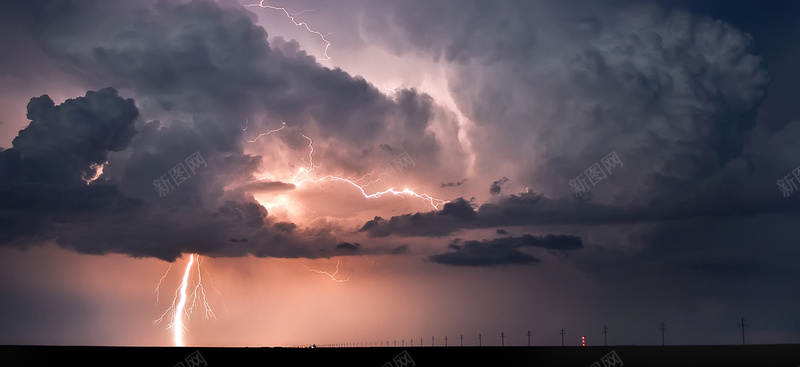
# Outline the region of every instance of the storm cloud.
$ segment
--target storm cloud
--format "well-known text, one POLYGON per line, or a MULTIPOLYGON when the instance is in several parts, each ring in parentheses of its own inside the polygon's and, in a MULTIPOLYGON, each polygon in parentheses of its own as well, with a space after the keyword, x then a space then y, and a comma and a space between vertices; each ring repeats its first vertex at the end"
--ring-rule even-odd
POLYGON ((447 247, 456 251, 428 256, 428 261, 455 266, 490 266, 512 264, 539 263, 539 258, 520 250, 525 247, 537 247, 564 252, 577 250, 583 247, 581 238, 567 235, 548 235, 541 237, 526 234, 520 237, 507 237, 478 241, 468 241, 452 243, 447 247))
MULTIPOLYGON (((296 189, 282 177, 256 178, 266 159, 278 161, 295 160, 311 141, 301 130, 314 130, 320 135, 317 144, 326 148, 327 168, 334 170, 355 168, 339 162, 358 162, 365 171, 387 158, 371 147, 395 145, 431 157, 423 164, 434 165, 439 145, 427 128, 438 108, 430 97, 412 90, 400 90, 394 98, 385 96, 363 79, 319 64, 294 42, 278 38, 270 42, 251 11, 231 4, 223 5, 209 0, 128 2, 74 1, 66 0, 55 3, 31 2, 11 8, 47 55, 69 65, 75 74, 97 83, 114 86, 56 106, 48 95, 32 99, 28 107, 29 124, 14 141, 13 147, 1 152, 3 243, 22 245, 49 240, 87 254, 113 252, 172 260, 186 252, 223 256, 327 257, 340 248, 335 225, 299 225, 276 220, 252 196, 296 189), (271 141, 277 149, 262 155, 249 152, 252 131, 263 131, 284 119, 292 122, 285 132, 271 141), (399 129, 403 131, 402 140, 390 139, 399 129)), ((296 169, 292 164, 275 168, 296 169)))

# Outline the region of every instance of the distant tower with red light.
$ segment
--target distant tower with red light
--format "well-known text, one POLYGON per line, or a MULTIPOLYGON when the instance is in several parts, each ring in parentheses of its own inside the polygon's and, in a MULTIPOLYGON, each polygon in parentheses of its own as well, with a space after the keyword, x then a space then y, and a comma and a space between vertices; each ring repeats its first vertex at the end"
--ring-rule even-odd
POLYGON ((585 347, 586 346, 585 337, 586 336, 583 336, 581 337, 582 345, 583 346, 585 347))

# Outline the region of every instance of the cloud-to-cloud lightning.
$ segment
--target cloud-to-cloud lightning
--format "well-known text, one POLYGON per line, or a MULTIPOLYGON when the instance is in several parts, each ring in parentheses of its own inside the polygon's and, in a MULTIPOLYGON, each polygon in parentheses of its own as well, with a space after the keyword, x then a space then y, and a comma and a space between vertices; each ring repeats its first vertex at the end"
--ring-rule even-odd
MULTIPOLYGON (((392 195, 404 198, 407 197, 413 197, 422 200, 434 209, 438 209, 450 201, 437 198, 425 193, 417 193, 415 189, 409 188, 398 189, 398 186, 392 187, 388 189, 368 194, 365 189, 369 185, 381 180, 380 176, 376 179, 364 185, 359 184, 364 178, 369 177, 372 173, 366 175, 358 179, 333 175, 327 175, 320 177, 313 177, 311 173, 320 167, 313 162, 314 145, 311 138, 301 132, 297 131, 302 137, 308 141, 308 146, 309 150, 307 159, 302 157, 300 159, 308 167, 300 167, 293 177, 291 182, 296 186, 300 186, 306 183, 316 184, 336 182, 345 184, 357 190, 366 199, 377 199, 386 195, 392 195)), ((255 143, 260 138, 283 130, 287 127, 286 122, 281 121, 282 125, 280 128, 271 130, 265 133, 260 133, 254 140, 247 140, 251 143, 255 143)), ((247 126, 243 130, 247 130, 247 126)))

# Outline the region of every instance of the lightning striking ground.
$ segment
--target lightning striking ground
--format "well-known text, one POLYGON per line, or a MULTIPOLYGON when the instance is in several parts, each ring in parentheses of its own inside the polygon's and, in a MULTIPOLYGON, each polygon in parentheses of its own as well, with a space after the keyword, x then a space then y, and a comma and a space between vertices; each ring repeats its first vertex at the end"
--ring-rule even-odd
MULTIPOLYGON (((165 318, 173 320, 168 324, 167 329, 172 331, 173 335, 173 342, 175 346, 184 346, 183 335, 187 328, 184 323, 184 318, 189 318, 195 311, 195 307, 202 308, 205 318, 217 318, 208 301, 204 286, 202 281, 200 265, 200 256, 196 254, 190 254, 180 285, 176 291, 171 306, 154 322, 158 324, 162 323, 165 318), (196 264, 197 270, 197 277, 192 292, 189 293, 190 282, 192 277, 192 268, 196 264)), ((154 292, 158 298, 159 290, 162 283, 171 268, 171 264, 167 271, 161 278, 154 292)))
POLYGON ((296 26, 300 26, 304 27, 307 31, 318 36, 326 45, 324 51, 325 58, 317 58, 317 61, 328 61, 332 58, 328 55, 328 51, 332 43, 326 38, 326 35, 318 31, 311 29, 306 22, 298 22, 295 18, 295 16, 313 10, 305 10, 299 13, 292 15, 286 8, 273 6, 264 4, 265 0, 261 0, 258 4, 250 4, 245 6, 250 7, 258 7, 266 9, 270 9, 282 11, 296 26))
POLYGON ((190 272, 194 259, 194 254, 190 254, 190 258, 185 271, 181 285, 178 292, 179 300, 174 312, 172 325, 173 329, 173 341, 176 346, 184 346, 183 341, 183 335, 184 327, 182 319, 186 302, 186 294, 190 272))

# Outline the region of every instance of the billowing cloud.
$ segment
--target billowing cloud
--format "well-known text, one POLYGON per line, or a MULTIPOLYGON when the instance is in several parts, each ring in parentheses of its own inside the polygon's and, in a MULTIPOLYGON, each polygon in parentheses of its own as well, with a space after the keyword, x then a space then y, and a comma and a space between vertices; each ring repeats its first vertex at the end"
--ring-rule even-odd
MULTIPOLYGON (((278 38, 268 42, 266 30, 255 24, 255 14, 240 6, 205 0, 182 2, 160 1, 127 2, 62 0, 55 5, 36 1, 12 8, 48 56, 69 66, 76 76, 95 84, 114 86, 56 106, 48 96, 33 98, 28 107, 29 125, 1 155, 2 210, 3 243, 23 245, 52 239, 62 246, 88 253, 114 252, 172 260, 188 251, 217 256, 320 257, 350 249, 337 238, 348 234, 346 229, 324 219, 298 224, 273 216, 254 196, 294 192, 298 166, 306 169, 337 173, 368 172, 393 159, 401 148, 410 156, 425 156, 413 162, 418 176, 431 173, 442 147, 428 128, 436 120, 452 128, 454 122, 440 119, 443 110, 428 96, 413 90, 401 90, 389 98, 363 79, 340 70, 323 67, 292 42, 278 38)), ((334 198, 317 200, 322 206, 334 198)))
POLYGON ((616 152, 625 165, 606 180, 591 191, 595 201, 640 202, 657 198, 663 201, 685 192, 685 186, 710 177, 743 154, 747 133, 755 127, 756 109, 764 98, 770 78, 760 57, 753 53, 753 42, 749 35, 725 23, 683 11, 666 11, 654 4, 632 5, 626 2, 591 4, 579 1, 522 1, 506 0, 487 5, 473 1, 437 1, 435 5, 412 2, 393 3, 383 20, 393 26, 376 36, 401 53, 425 53, 451 66, 448 76, 449 89, 461 111, 475 123, 471 140, 476 153, 476 170, 486 177, 507 177, 517 185, 512 191, 522 191, 526 186, 555 199, 573 194, 568 183, 609 153, 616 152))

